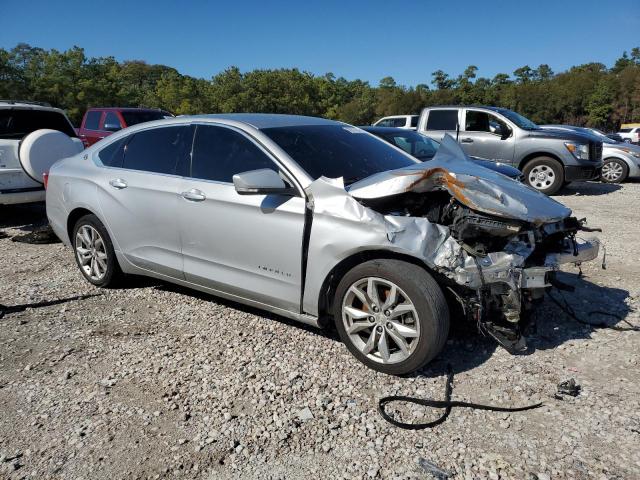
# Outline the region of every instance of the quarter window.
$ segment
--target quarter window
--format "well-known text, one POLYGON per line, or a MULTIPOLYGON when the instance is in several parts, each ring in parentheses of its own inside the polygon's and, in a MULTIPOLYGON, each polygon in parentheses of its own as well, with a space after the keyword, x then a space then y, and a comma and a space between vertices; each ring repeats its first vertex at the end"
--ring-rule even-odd
POLYGON ((98 156, 103 165, 113 167, 122 167, 122 163, 124 151, 124 147, 128 140, 132 137, 124 137, 108 145, 98 152, 98 156))
POLYGON ((250 140, 240 133, 228 128, 223 127, 198 125, 193 146, 191 177, 200 179, 231 183, 234 174, 265 168, 279 170, 272 160, 250 140))
POLYGON ((427 130, 444 130, 455 131, 458 123, 458 110, 431 110, 429 113, 427 123, 427 130))
POLYGON ((102 112, 100 111, 89 111, 86 116, 84 128, 90 130, 99 130, 99 124, 102 112))
POLYGON ((130 141, 126 145, 123 164, 124 168, 164 174, 183 174, 183 167, 186 163, 191 129, 186 126, 172 126, 145 130, 134 134, 130 141))

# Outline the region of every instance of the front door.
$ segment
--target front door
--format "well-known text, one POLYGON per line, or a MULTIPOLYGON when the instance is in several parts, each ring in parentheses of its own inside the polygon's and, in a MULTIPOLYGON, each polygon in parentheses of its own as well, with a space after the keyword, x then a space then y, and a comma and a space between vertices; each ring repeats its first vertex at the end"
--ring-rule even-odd
POLYGON ((244 133, 231 127, 211 125, 197 125, 192 153, 191 175, 183 184, 183 194, 180 199, 179 216, 185 277, 188 281, 216 290, 291 311, 299 311, 301 288, 301 267, 305 204, 302 196, 264 195, 238 195, 231 180, 234 174, 264 168, 280 171, 275 159, 244 133))
POLYGON ((515 144, 514 134, 510 127, 501 119, 490 113, 478 110, 466 109, 465 114, 464 130, 459 133, 459 143, 468 155, 493 161, 512 164, 513 160, 515 144))
POLYGON ((179 193, 184 181, 183 175, 188 167, 188 157, 192 136, 192 129, 188 126, 165 126, 140 131, 101 150, 99 154, 100 160, 106 167, 98 182, 98 195, 102 211, 117 247, 132 264, 144 269, 177 278, 183 278, 179 228, 178 221, 180 201, 179 193))

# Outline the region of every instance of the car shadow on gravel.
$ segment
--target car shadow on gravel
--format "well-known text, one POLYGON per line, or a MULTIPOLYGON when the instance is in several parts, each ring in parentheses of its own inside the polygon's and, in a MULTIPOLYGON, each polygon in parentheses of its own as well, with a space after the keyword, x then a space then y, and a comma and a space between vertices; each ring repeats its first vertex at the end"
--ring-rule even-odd
POLYGON ((46 210, 44 202, 26 204, 16 205, 6 205, 0 206, 0 228, 14 228, 27 229, 40 227, 47 224, 46 210))
MULTIPOLYGON (((631 311, 625 300, 630 294, 627 290, 596 285, 584 277, 580 278, 577 274, 561 272, 557 276, 562 282, 575 287, 575 292, 560 292, 555 289, 551 294, 563 307, 566 300, 570 309, 583 324, 573 318, 547 296, 537 308, 534 319, 536 324, 534 331, 527 336, 528 350, 521 355, 533 355, 538 350, 549 350, 576 339, 589 339, 594 331, 605 328, 628 330, 634 329, 625 319, 631 311)), ((453 320, 449 338, 443 351, 432 362, 409 376, 431 378, 446 375, 449 364, 454 374, 471 370, 487 361, 497 348, 502 348, 493 339, 483 336, 473 325, 453 320)))
POLYGON ((222 306, 230 308, 261 317, 276 321, 336 341, 340 342, 337 332, 332 328, 324 328, 320 329, 276 314, 217 296, 175 284, 157 281, 160 282, 154 287, 158 290, 176 293, 183 295, 218 304, 222 306))
POLYGON ((592 182, 575 182, 565 187, 552 198, 561 199, 559 198, 566 196, 596 196, 605 195, 619 190, 624 187, 620 184, 611 184, 594 181, 592 182))
POLYGON ((602 286, 592 283, 586 278, 573 273, 561 272, 557 275, 559 280, 575 288, 574 292, 561 292, 555 289, 547 295, 544 302, 536 312, 537 331, 531 338, 530 344, 532 351, 553 349, 566 342, 577 339, 589 339, 594 331, 601 329, 624 330, 634 330, 634 326, 625 319, 631 310, 625 301, 629 296, 629 291, 623 289, 602 286))

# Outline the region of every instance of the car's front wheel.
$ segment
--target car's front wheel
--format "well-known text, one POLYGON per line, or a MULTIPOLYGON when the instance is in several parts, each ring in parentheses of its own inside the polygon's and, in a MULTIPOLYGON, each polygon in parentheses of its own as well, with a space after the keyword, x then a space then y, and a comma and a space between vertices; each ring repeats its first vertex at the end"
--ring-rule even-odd
POLYGON ((101 287, 113 287, 121 280, 122 272, 117 261, 111 240, 105 227, 95 215, 89 214, 80 218, 74 225, 72 243, 74 248, 76 261, 79 268, 85 279, 94 285, 101 287))
POLYGON ((608 183, 620 183, 624 181, 628 175, 628 168, 627 164, 623 161, 619 159, 615 158, 609 158, 604 160, 601 175, 601 181, 608 183))
POLYGON ((523 172, 527 183, 534 188, 547 195, 552 195, 558 192, 562 187, 564 183, 564 171, 562 165, 556 160, 550 157, 537 157, 527 163, 523 172))
POLYGON ((343 277, 337 289, 334 304, 334 317, 337 329, 342 340, 353 355, 369 367, 385 373, 399 375, 410 373, 432 360, 443 348, 449 331, 449 311, 443 292, 433 278, 425 269, 413 264, 397 260, 384 259, 369 261, 356 266, 343 277))

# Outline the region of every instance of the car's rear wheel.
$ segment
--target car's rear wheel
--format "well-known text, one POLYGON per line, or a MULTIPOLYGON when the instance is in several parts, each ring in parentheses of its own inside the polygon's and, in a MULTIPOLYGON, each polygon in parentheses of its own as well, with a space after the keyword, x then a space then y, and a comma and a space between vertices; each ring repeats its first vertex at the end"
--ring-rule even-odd
POLYGON ((609 158, 604 160, 601 175, 601 181, 608 183, 622 183, 627 177, 629 172, 628 165, 622 160, 615 158, 609 158))
POLYGON ((94 285, 101 287, 113 287, 120 281, 123 275, 116 258, 112 242, 105 227, 95 215, 89 214, 79 218, 74 227, 72 240, 77 264, 85 279, 94 285))
POLYGON ((443 292, 433 278, 425 269, 413 264, 397 260, 384 259, 368 261, 353 268, 342 279, 337 289, 334 304, 334 317, 337 329, 342 340, 353 355, 370 368, 389 374, 402 375, 416 370, 432 360, 443 348, 449 329, 449 311, 443 292))
POLYGON ((562 165, 556 160, 550 157, 538 157, 533 159, 526 164, 523 172, 527 183, 528 184, 539 191, 548 195, 552 195, 558 192, 562 187, 564 183, 564 171, 562 165))

